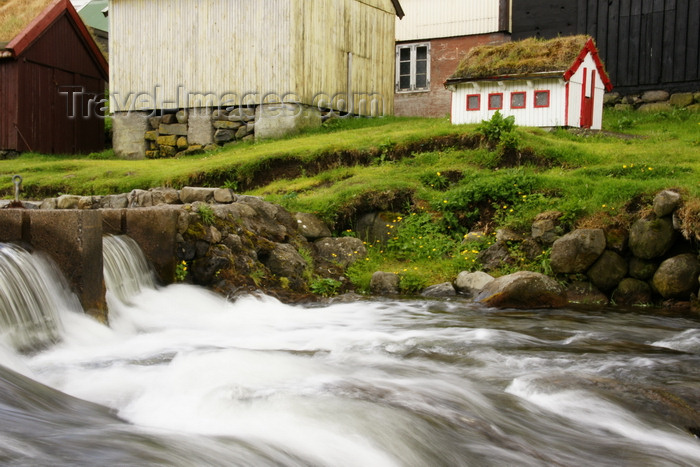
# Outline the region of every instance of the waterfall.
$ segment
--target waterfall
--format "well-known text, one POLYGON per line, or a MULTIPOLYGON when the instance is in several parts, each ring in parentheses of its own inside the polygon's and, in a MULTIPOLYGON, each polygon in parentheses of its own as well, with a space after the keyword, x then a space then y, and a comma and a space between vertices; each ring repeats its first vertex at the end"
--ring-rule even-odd
POLYGON ((108 293, 113 294, 122 302, 129 303, 131 298, 141 292, 143 288, 155 288, 156 284, 153 273, 139 245, 131 238, 123 235, 117 236, 108 235, 103 238, 103 255, 105 287, 108 293))
POLYGON ((77 311, 81 309, 78 299, 71 291, 65 280, 53 263, 46 257, 37 253, 32 254, 17 245, 0 243, 0 332, 13 347, 22 350, 34 349, 57 341, 61 332, 60 310, 65 309, 77 311))

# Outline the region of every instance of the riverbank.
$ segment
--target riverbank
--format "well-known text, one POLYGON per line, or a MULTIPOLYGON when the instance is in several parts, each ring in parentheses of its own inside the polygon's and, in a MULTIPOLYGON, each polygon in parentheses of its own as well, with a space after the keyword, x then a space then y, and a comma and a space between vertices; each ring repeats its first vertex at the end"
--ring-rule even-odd
POLYGON ((129 192, 118 187, 136 185, 140 190, 159 185, 177 190, 188 184, 224 188, 238 195, 255 196, 281 206, 291 213, 299 212, 316 215, 327 227, 333 237, 366 240, 367 256, 332 279, 313 287, 321 294, 339 293, 351 287, 359 293, 371 293, 371 276, 377 271, 400 274, 399 293, 416 294, 431 285, 454 281, 460 272, 483 270, 485 259, 481 253, 503 239, 512 261, 499 261, 490 274, 497 277, 524 270, 550 274, 551 244, 526 252, 518 238, 531 237, 533 224, 553 221, 546 218, 557 212, 555 234, 560 236, 578 228, 629 229, 634 221, 649 214, 655 194, 669 188, 681 195, 690 239, 696 230, 700 190, 697 181, 698 114, 682 110, 652 114, 606 111, 604 133, 545 132, 539 129, 516 128, 502 141, 488 140, 488 128, 473 126, 452 126, 444 119, 355 119, 331 121, 321 131, 279 141, 227 146, 211 153, 158 161, 114 161, 108 153, 83 157, 56 157, 25 155, 11 161, 0 161, 1 191, 10 196, 10 177, 16 171, 25 177, 23 198, 68 193, 90 197, 129 192), (375 239, 365 239, 366 222, 374 217, 375 239))

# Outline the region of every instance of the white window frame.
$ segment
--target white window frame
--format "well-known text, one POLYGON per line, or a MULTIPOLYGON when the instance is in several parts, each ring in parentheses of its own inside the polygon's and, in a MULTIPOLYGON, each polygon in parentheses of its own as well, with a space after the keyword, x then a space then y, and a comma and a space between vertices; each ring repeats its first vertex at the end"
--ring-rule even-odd
POLYGON ((430 79, 431 57, 430 42, 419 42, 421 43, 401 44, 396 45, 396 63, 395 67, 396 71, 395 76, 395 92, 399 93, 422 92, 430 91, 430 79), (426 71, 426 87, 416 87, 416 73, 417 51, 418 47, 426 47, 427 56, 426 71), (400 55, 402 49, 410 49, 410 89, 400 89, 400 55))

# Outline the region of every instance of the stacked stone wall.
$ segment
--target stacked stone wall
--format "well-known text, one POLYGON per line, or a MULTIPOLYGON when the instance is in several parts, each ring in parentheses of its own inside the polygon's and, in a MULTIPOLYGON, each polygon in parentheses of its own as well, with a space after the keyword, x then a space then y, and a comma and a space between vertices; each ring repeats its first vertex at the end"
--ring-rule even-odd
POLYGON ((619 110, 636 110, 644 112, 658 112, 671 111, 678 108, 684 108, 693 111, 700 111, 700 92, 694 92, 670 93, 664 90, 652 90, 641 93, 626 95, 622 95, 616 92, 606 93, 604 100, 604 105, 619 110))

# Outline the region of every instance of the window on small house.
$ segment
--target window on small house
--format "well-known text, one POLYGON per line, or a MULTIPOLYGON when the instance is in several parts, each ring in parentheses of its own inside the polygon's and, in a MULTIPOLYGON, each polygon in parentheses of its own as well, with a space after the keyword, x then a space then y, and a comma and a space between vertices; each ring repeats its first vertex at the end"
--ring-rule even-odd
POLYGON ((536 108, 549 107, 550 105, 550 90, 543 90, 541 91, 535 91, 534 96, 534 105, 536 108))
POLYGON ((510 105, 511 109, 520 109, 526 107, 526 92, 512 92, 511 94, 510 105))
POLYGON ((502 109, 503 107, 503 94, 501 93, 492 93, 494 94, 489 94, 488 99, 488 109, 491 110, 495 110, 502 109))
POLYGON ((467 104, 466 109, 469 111, 473 111, 480 110, 480 95, 478 94, 470 94, 472 95, 467 95, 467 104))
POLYGON ((396 92, 425 91, 429 90, 430 84, 430 69, 429 65, 430 55, 430 49, 429 44, 425 43, 413 44, 397 45, 396 50, 396 58, 397 62, 396 67, 396 92))

